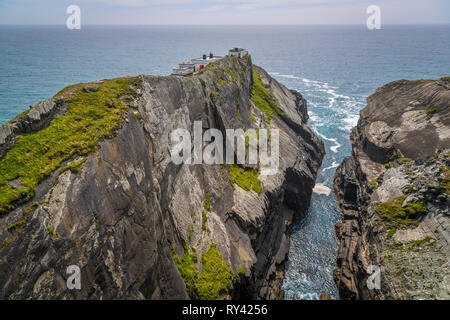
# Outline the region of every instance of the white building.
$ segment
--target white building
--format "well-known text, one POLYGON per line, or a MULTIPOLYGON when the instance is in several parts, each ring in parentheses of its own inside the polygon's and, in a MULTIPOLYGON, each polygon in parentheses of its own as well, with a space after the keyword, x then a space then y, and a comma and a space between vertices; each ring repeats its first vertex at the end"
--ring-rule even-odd
POLYGON ((228 53, 228 56, 236 56, 240 58, 242 58, 248 55, 248 51, 242 48, 235 47, 235 48, 230 49, 228 53))
MULTIPOLYGON (((191 59, 191 61, 185 62, 181 62, 178 67, 173 68, 173 75, 180 77, 189 76, 195 74, 201 70, 209 64, 216 61, 223 59, 223 56, 214 56, 212 52, 209 55, 205 54, 202 57, 198 58, 191 59)), ((240 58, 244 57, 248 55, 248 51, 244 49, 240 48, 234 48, 229 50, 227 57, 236 56, 240 58)))

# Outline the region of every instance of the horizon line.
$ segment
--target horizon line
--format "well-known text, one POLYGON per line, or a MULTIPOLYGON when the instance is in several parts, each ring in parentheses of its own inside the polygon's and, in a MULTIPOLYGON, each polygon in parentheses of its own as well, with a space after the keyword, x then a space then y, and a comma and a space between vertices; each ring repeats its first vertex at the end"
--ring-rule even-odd
MULTIPOLYGON (((82 24, 82 26, 366 26, 366 23, 352 24, 347 24, 343 23, 335 24, 311 24, 307 23, 301 24, 188 24, 164 23, 162 24, 82 24)), ((407 23, 384 23, 383 26, 435 26, 450 25, 450 22, 446 23, 417 23, 413 24, 407 23)), ((65 23, 43 24, 33 24, 11 23, 0 23, 0 26, 66 26, 65 23)))

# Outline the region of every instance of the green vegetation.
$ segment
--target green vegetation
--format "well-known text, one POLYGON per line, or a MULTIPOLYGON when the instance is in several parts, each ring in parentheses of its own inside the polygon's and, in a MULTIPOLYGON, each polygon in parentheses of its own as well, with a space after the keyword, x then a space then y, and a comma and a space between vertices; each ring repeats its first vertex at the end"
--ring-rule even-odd
POLYGON ((443 168, 442 166, 440 170, 443 174, 444 172, 444 177, 438 180, 440 180, 439 188, 445 192, 450 195, 450 170, 448 167, 444 166, 443 168))
POLYGON ((235 216, 234 215, 233 219, 238 227, 240 227, 240 223, 237 217, 235 216))
POLYGON ((56 240, 60 237, 59 236, 58 232, 55 232, 54 228, 50 226, 46 228, 48 229, 47 230, 51 240, 55 241, 56 240))
POLYGON ((405 164, 410 162, 413 160, 410 158, 399 158, 396 160, 400 163, 398 164, 405 164))
POLYGON ((241 281, 243 277, 245 277, 246 272, 246 268, 244 265, 243 267, 237 270, 236 269, 235 277, 234 277, 236 281, 241 281))
POLYGON ((436 108, 428 108, 426 111, 427 118, 430 119, 431 119, 436 112, 437 111, 436 108))
POLYGON ((267 114, 268 118, 265 118, 266 123, 269 123, 271 119, 275 116, 279 117, 283 115, 279 102, 277 100, 268 89, 265 88, 263 83, 258 72, 254 70, 253 75, 253 83, 251 91, 251 96, 253 101, 258 108, 266 114, 267 114))
POLYGON ((139 121, 143 118, 142 117, 139 112, 132 112, 132 114, 137 121, 139 121))
POLYGON ((188 238, 190 242, 192 235, 192 234, 194 227, 195 226, 191 226, 191 228, 189 229, 188 238))
POLYGON ((252 111, 251 116, 251 118, 254 123, 256 123, 256 116, 252 111))
POLYGON ((236 184, 244 190, 249 191, 252 189, 259 194, 261 193, 261 187, 259 177, 259 172, 254 169, 245 170, 241 168, 235 164, 229 164, 230 174, 230 181, 232 185, 236 184))
POLYGON ((209 190, 208 186, 206 187, 205 196, 204 208, 206 211, 210 211, 210 199, 209 190))
POLYGON ((189 252, 189 249, 185 245, 185 251, 182 260, 176 253, 173 245, 170 245, 170 250, 174 261, 186 285, 189 296, 194 299, 209 300, 219 300, 227 297, 231 287, 232 271, 225 262, 220 252, 216 249, 216 245, 212 243, 209 250, 202 255, 202 272, 199 274, 195 264, 197 261, 197 255, 189 252))
POLYGON ((60 171, 61 174, 68 170, 69 170, 73 173, 77 174, 77 173, 81 172, 81 170, 82 166, 87 159, 85 158, 77 162, 73 162, 61 168, 60 171))
POLYGON ((426 245, 427 244, 431 245, 435 243, 435 240, 429 236, 426 236, 424 239, 420 240, 414 240, 410 241, 410 244, 417 247, 418 246, 426 245))
POLYGON ((170 250, 174 261, 185 283, 188 294, 192 297, 194 297, 197 295, 196 280, 197 282, 198 272, 195 264, 197 261, 197 255, 193 253, 189 253, 189 251, 185 246, 185 251, 181 260, 175 250, 172 244, 170 244, 170 250))
POLYGON ((376 208, 376 212, 386 220, 391 222, 396 227, 403 225, 417 225, 419 221, 416 219, 421 215, 426 214, 428 211, 427 205, 423 202, 414 203, 410 203, 403 209, 402 204, 406 198, 406 196, 401 196, 399 198, 379 204, 376 208))
POLYGON ((122 119, 125 107, 121 100, 123 96, 136 94, 130 86, 139 82, 138 78, 122 78, 111 80, 106 80, 98 84, 98 92, 85 92, 82 84, 68 87, 56 95, 55 98, 69 98, 70 102, 65 114, 57 116, 49 126, 33 134, 24 134, 18 137, 15 145, 0 161, 0 213, 7 213, 18 205, 31 199, 34 195, 36 186, 40 182, 61 165, 62 162, 76 155, 83 156, 95 150, 100 140, 111 136, 118 127, 122 119), (7 182, 17 178, 25 187, 21 189, 14 189, 7 182))
POLYGON ((206 231, 207 229, 206 225, 207 219, 207 214, 204 210, 202 213, 202 230, 206 231))
POLYGON ((202 88, 203 91, 206 96, 206 86, 205 82, 202 78, 198 78, 201 84, 202 88))
POLYGON ((221 253, 216 248, 216 244, 212 243, 210 249, 202 255, 202 271, 198 278, 198 282, 197 285, 199 298, 203 300, 219 300, 227 296, 231 287, 232 271, 224 261, 221 253))
POLYGON ((450 81, 450 77, 444 77, 440 78, 440 80, 445 81, 450 81))
POLYGON ((7 229, 9 232, 13 234, 11 238, 7 238, 2 242, 1 249, 5 248, 10 244, 16 240, 22 228, 25 227, 28 221, 30 214, 42 203, 40 202, 35 202, 33 203, 23 210, 23 214, 24 218, 21 220, 15 223, 10 225, 7 229))
POLYGON ((393 228, 389 230, 387 234, 387 238, 389 239, 393 237, 397 231, 397 229, 395 228, 393 228))
POLYGON ((377 187, 378 189, 378 180, 376 179, 372 180, 369 182, 369 183, 372 189, 375 190, 377 187))
POLYGON ((236 74, 229 69, 225 68, 224 71, 232 77, 233 82, 237 84, 237 78, 236 74))
POLYGON ((386 163, 385 166, 386 169, 389 169, 390 167, 390 163, 386 163))

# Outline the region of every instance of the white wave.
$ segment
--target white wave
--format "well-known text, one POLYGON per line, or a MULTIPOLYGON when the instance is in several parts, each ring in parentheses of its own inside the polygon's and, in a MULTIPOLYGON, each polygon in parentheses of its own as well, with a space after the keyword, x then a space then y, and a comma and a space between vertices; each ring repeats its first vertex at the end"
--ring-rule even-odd
POLYGON ((294 75, 288 75, 282 74, 278 74, 279 77, 287 78, 291 79, 295 79, 300 80, 303 79, 294 75))
POLYGON ((331 166, 327 167, 323 169, 322 168, 322 172, 338 167, 339 165, 337 162, 333 161, 331 166))
POLYGON ((326 195, 329 196, 331 192, 331 189, 321 183, 317 183, 314 187, 313 190, 314 193, 322 195, 326 195))
POLYGON ((334 146, 330 147, 330 150, 334 152, 335 153, 339 152, 337 151, 342 145, 336 141, 336 144, 334 146))
POLYGON ((351 131, 357 124, 359 119, 359 115, 355 114, 351 114, 353 115, 348 115, 347 117, 342 120, 345 124, 346 125, 342 128, 346 131, 351 131))
POLYGON ((335 153, 339 152, 336 150, 342 146, 335 138, 331 138, 327 137, 319 132, 320 131, 315 130, 315 133, 320 137, 325 140, 332 142, 334 142, 335 145, 330 147, 330 150, 335 153))
POLYGON ((300 293, 299 296, 299 300, 319 300, 319 295, 317 293, 313 292, 314 293, 300 293))
MULTIPOLYGON (((310 108, 309 109, 310 124, 314 127, 320 127, 324 123, 316 113, 310 111, 318 107, 320 111, 323 108, 332 110, 339 117, 335 117, 339 122, 335 124, 341 130, 348 132, 357 124, 359 117, 359 108, 362 102, 356 97, 351 97, 338 92, 338 87, 332 86, 329 83, 305 78, 290 74, 281 74, 278 72, 270 72, 270 74, 277 77, 301 80, 306 88, 303 89, 310 108)), ((339 148, 342 146, 336 139, 328 138, 318 133, 319 136, 328 141, 334 142, 334 145, 329 148, 332 152, 337 153, 339 148)), ((329 122, 330 119, 325 119, 325 122, 329 122)))

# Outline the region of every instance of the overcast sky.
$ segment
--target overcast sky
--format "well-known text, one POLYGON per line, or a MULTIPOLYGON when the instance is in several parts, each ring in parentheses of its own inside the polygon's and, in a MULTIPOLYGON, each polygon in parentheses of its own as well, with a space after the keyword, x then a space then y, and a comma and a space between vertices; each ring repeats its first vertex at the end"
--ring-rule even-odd
POLYGON ((370 5, 378 5, 381 9, 382 24, 435 24, 450 23, 450 0, 296 0, 144 0, 0 0, 0 24, 64 24, 67 18, 66 8, 71 4, 80 5, 82 24, 365 24, 367 19, 366 8, 370 5))

